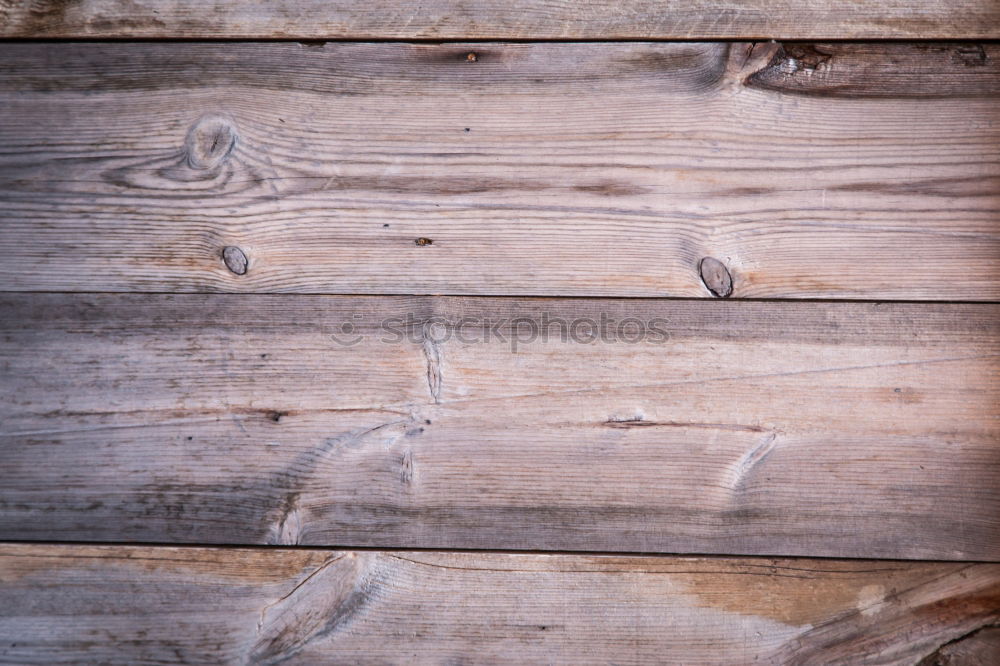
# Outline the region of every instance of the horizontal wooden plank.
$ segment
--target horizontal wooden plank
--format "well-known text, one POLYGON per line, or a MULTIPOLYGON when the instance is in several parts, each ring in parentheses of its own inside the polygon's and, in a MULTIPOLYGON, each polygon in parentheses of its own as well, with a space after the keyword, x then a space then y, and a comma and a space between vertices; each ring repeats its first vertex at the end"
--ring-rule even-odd
POLYGON ((411 39, 485 38, 506 39, 599 39, 648 38, 671 39, 781 38, 785 39, 934 38, 1000 38, 1000 8, 991 0, 811 0, 796 2, 789 0, 628 0, 612 3, 601 0, 435 0, 431 2, 377 0, 361 3, 345 0, 272 0, 266 3, 232 2, 208 4, 194 0, 34 0, 0 4, 0 37, 288 38, 411 39))
MULTIPOLYGON (((664 663, 709 664, 786 663, 914 664, 930 654, 953 658, 967 635, 966 652, 1000 621, 1000 565, 984 564, 778 559, 724 559, 532 554, 270 550, 181 548, 5 545, 0 548, 0 661, 21 664, 91 663, 114 664, 157 663, 512 663, 664 663)), ((969 660, 931 662, 964 665, 993 663, 969 660)))
POLYGON ((578 550, 996 560, 1000 558, 1000 305, 946 304, 364 297, 281 295, 102 295, 8 294, 0 296, 0 458, 0 539, 578 550))
POLYGON ((541 43, 530 44, 8 43, 0 46, 0 222, 0 289, 24 291, 306 292, 311 293, 674 296, 939 300, 999 300, 1000 240, 1000 46, 995 44, 541 43), (712 278, 731 286, 714 290, 712 278))

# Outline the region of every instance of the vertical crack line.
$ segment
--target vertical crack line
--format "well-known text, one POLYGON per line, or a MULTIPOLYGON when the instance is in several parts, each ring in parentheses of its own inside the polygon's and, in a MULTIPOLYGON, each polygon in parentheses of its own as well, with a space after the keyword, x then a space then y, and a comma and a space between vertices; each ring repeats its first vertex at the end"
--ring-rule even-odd
POLYGON ((435 404, 440 404, 441 400, 442 379, 441 358, 441 353, 440 344, 434 340, 430 332, 425 328, 423 335, 423 351, 427 361, 427 378, 429 391, 435 404))

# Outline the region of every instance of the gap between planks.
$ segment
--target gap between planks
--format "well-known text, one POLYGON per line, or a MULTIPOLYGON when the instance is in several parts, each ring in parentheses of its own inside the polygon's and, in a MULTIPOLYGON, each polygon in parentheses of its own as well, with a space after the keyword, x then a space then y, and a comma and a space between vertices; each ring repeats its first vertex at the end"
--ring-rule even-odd
POLYGON ((22 546, 144 548, 200 549, 272 552, 289 551, 317 552, 344 551, 380 553, 412 553, 476 555, 545 555, 575 557, 671 558, 730 561, 736 558, 750 562, 757 560, 765 562, 777 559, 842 562, 860 562, 914 564, 954 564, 989 565, 1000 564, 1000 559, 968 559, 956 560, 927 558, 919 559, 909 559, 886 557, 807 555, 790 556, 777 553, 744 554, 734 553, 648 551, 529 549, 438 547, 433 548, 377 546, 358 546, 332 543, 327 545, 218 543, 214 542, 199 543, 138 541, 38 540, 1 539, 0 550, 5 546, 22 546))

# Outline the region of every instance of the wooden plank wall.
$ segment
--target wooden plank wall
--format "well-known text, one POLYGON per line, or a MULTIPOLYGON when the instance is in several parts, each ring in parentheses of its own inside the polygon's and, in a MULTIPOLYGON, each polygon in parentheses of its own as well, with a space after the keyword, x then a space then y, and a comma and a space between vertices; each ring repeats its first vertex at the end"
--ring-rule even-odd
POLYGON ((0 590, 0 663, 231 663, 998 664, 1000 641, 1000 43, 1000 5, 989 0, 886 2, 591 1, 202 3, 184 0, 0 1, 0 590))
POLYGON ((613 2, 594 0, 375 0, 360 3, 349 0, 273 0, 267 3, 229 2, 206 3, 199 0, 35 0, 21 3, 10 0, 0 5, 0 35, 11 38, 251 38, 430 39, 577 39, 600 40, 641 39, 734 39, 757 38, 792 39, 996 39, 1000 34, 1000 7, 992 0, 632 0, 613 2))

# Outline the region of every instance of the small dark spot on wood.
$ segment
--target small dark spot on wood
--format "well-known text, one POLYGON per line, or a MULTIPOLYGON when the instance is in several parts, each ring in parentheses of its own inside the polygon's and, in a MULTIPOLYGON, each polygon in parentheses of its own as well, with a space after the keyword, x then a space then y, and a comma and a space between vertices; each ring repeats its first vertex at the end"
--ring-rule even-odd
POLYGON ((382 225, 384 229, 390 227, 390 224, 386 223, 382 225))
POLYGON ((893 389, 895 393, 901 393, 901 389, 899 388, 895 388, 893 389))
POLYGON ((189 436, 185 439, 187 439, 187 441, 191 441, 193 440, 193 436, 189 436))
POLYGON ((544 631, 548 629, 549 628, 545 625, 539 625, 538 628, 539 630, 544 631))
POLYGON ((246 274, 248 267, 248 259, 245 253, 239 248, 235 246, 226 246, 222 252, 222 257, 227 268, 235 274, 240 275, 246 274))
POLYGON ((727 298, 732 294, 733 288, 733 283, 731 275, 726 266, 716 259, 711 257, 705 257, 699 263, 699 273, 704 284, 714 296, 722 298, 727 298))
POLYGON ((467 62, 477 62, 480 56, 475 52, 468 52, 465 57, 467 62))
POLYGON ((414 241, 417 246, 428 246, 433 244, 433 240, 429 238, 424 237, 420 237, 414 241))
POLYGON ((433 422, 429 419, 425 419, 425 424, 429 425, 433 422))
POLYGON ((464 127, 464 132, 470 132, 471 130, 470 128, 466 127, 465 129, 464 127))
POLYGON ((272 421, 276 423, 280 421, 282 417, 287 415, 288 412, 277 411, 273 411, 268 414, 268 418, 272 421))
POLYGON ((269 356, 267 355, 269 354, 263 353, 261 355, 260 353, 260 358, 265 359, 269 356))

